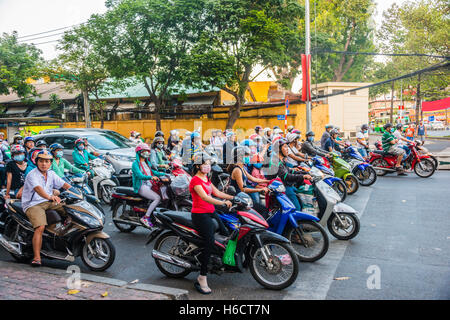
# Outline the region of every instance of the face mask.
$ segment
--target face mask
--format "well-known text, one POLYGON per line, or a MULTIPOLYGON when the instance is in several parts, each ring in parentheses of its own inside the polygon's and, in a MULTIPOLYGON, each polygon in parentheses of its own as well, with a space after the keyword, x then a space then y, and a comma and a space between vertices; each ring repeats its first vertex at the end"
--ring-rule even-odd
POLYGON ((314 141, 314 137, 310 137, 312 136, 308 137, 307 139, 309 142, 313 142, 314 141))
POLYGON ((25 157, 25 155, 18 155, 13 157, 14 161, 19 162, 20 162, 24 161, 25 157))
POLYGON ((211 166, 209 165, 201 165, 200 167, 200 171, 204 174, 208 174, 211 170, 211 166))
POLYGON ((63 151, 57 151, 56 154, 57 159, 58 158, 62 158, 63 156, 63 151))
POLYGON ((249 164, 250 162, 250 157, 244 157, 243 160, 244 164, 249 164))
POLYGON ((85 146, 84 145, 80 145, 76 148, 78 148, 79 151, 80 149, 80 151, 85 149, 85 146))
POLYGON ((164 144, 159 143, 155 146, 159 149, 162 149, 163 145, 164 144))
POLYGON ((142 152, 141 155, 142 157, 146 159, 149 158, 150 155, 148 151, 144 151, 146 152, 142 152))

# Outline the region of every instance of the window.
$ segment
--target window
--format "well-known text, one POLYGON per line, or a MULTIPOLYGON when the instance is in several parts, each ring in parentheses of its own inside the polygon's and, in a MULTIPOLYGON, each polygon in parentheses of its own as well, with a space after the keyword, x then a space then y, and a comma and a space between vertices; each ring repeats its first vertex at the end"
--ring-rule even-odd
POLYGON ((66 136, 66 135, 64 136, 63 145, 65 149, 70 149, 70 150, 74 149, 74 143, 77 139, 79 137, 71 136, 66 136))
POLYGON ((131 146, 127 143, 126 143, 119 138, 117 136, 105 133, 101 133, 94 135, 90 136, 86 136, 87 139, 90 145, 92 145, 95 149, 102 150, 113 150, 123 148, 128 148, 131 146))
POLYGON ((51 146, 49 145, 56 143, 62 144, 62 137, 58 135, 53 135, 51 136, 47 136, 42 138, 47 144, 47 146, 51 146))

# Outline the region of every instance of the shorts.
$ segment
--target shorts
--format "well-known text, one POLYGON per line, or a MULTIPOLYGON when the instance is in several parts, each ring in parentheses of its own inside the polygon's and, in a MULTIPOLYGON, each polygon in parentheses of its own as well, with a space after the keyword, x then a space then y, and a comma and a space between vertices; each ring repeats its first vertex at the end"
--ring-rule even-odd
POLYGON ((388 151, 388 153, 393 154, 397 156, 403 155, 405 154, 405 150, 396 146, 392 146, 388 151))
POLYGON ((46 210, 55 210, 60 212, 64 214, 64 210, 61 204, 57 204, 49 201, 46 201, 31 207, 26 210, 26 214, 34 229, 35 229, 41 226, 46 226, 47 224, 46 214, 46 210))

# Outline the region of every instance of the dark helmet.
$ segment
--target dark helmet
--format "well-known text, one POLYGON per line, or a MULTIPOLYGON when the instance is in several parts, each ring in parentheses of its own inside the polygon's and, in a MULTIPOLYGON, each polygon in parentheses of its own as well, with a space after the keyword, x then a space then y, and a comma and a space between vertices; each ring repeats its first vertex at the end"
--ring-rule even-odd
POLYGON ((35 141, 35 139, 31 136, 26 137, 24 139, 24 143, 26 143, 30 141, 36 142, 35 141))
POLYGON ((241 162, 243 162, 243 158, 246 156, 250 156, 251 155, 251 151, 249 147, 245 146, 238 146, 232 149, 232 154, 234 163, 241 162))
POLYGON ((47 148, 47 144, 44 140, 41 140, 37 141, 37 142, 35 146, 39 148, 39 147, 44 146, 47 148))
POLYGON ((164 137, 164 133, 162 131, 158 131, 155 133, 155 137, 164 137))
POLYGON ((392 128, 392 124, 390 123, 386 123, 383 127, 384 130, 387 130, 388 128, 392 128))
POLYGON ((361 130, 368 130, 368 125, 367 124, 363 124, 361 127, 361 130))
POLYGON ((155 137, 152 143, 153 148, 155 148, 156 144, 161 143, 165 144, 164 143, 164 138, 160 136, 156 136, 158 137, 155 137))
POLYGON ((330 130, 330 135, 339 134, 338 130, 334 128, 335 129, 330 130))
POLYGON ((396 129, 400 130, 401 129, 403 128, 403 124, 399 123, 396 125, 396 129))
POLYGON ((259 126, 256 126, 254 130, 256 131, 254 132, 260 133, 258 132, 262 130, 262 127, 258 125, 259 126))
POLYGON ((64 148, 61 144, 57 143, 54 143, 50 145, 49 148, 50 152, 53 152, 58 149, 64 149, 64 148))
POLYGON ((306 133, 306 137, 311 136, 315 136, 315 133, 313 131, 309 131, 306 133))

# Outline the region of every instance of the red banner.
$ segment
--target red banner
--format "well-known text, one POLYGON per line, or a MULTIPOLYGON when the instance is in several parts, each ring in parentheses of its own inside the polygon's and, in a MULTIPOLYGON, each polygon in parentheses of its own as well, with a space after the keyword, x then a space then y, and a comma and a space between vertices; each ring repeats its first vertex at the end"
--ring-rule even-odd
POLYGON ((303 54, 301 55, 302 67, 302 100, 305 101, 309 101, 311 100, 310 79, 310 73, 311 55, 307 55, 303 54))

